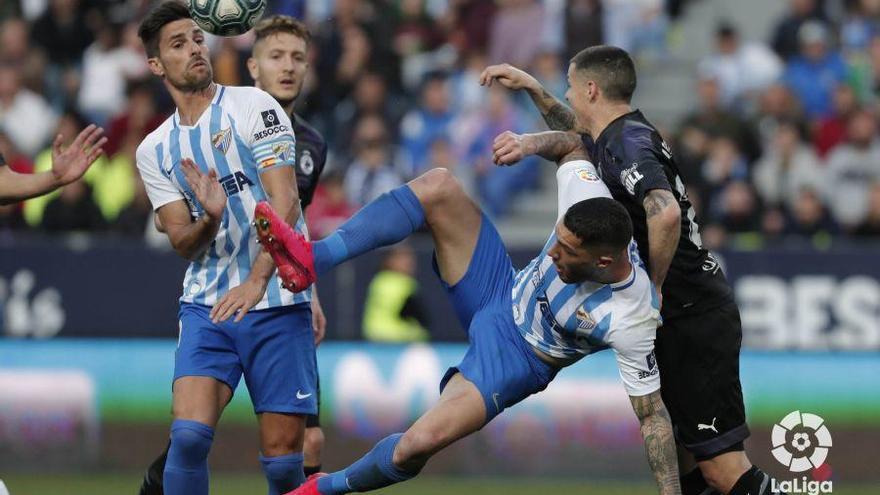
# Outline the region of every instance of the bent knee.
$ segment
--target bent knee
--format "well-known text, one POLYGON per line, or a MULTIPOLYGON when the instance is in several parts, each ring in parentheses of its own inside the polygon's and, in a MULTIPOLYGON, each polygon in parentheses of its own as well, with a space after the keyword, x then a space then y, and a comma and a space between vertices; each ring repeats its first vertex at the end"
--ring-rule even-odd
POLYGON ((263 431, 261 435, 260 444, 261 451, 264 456, 271 457, 285 455, 303 451, 303 445, 304 439, 302 434, 294 428, 289 429, 281 429, 270 431, 263 431))
POLYGON ((457 178, 447 168, 435 168, 416 178, 410 185, 424 206, 428 207, 429 211, 435 205, 453 202, 465 195, 463 188, 457 178))

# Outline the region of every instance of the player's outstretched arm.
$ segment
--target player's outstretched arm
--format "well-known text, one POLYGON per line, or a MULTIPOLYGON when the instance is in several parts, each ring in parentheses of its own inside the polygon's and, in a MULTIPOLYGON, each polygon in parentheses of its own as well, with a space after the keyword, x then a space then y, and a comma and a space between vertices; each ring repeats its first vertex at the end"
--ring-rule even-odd
POLYGON ((643 396, 630 396, 630 400, 634 410, 640 422, 640 428, 644 441, 649 463, 658 485, 660 495, 666 495, 681 494, 676 449, 672 426, 670 417, 661 398, 661 391, 657 391, 643 396))
POLYGON ((662 292, 662 286, 678 245, 681 229, 681 212, 680 207, 671 191, 663 189, 652 189, 644 197, 643 204, 646 214, 648 232, 651 278, 658 292, 662 292))
POLYGON ((201 256, 215 238, 221 223, 226 204, 226 196, 217 179, 216 172, 212 169, 209 174, 203 174, 191 159, 184 159, 181 164, 186 180, 192 189, 196 199, 204 210, 204 214, 193 222, 189 209, 183 199, 169 203, 156 210, 159 220, 176 252, 186 259, 193 260, 201 256))
POLYGON ((90 125, 79 134, 71 145, 62 150, 63 136, 58 135, 53 143, 52 150, 52 170, 34 174, 18 174, 5 167, 0 167, 0 204, 8 204, 28 199, 45 194, 70 183, 80 178, 103 152, 102 146, 106 143, 107 137, 102 137, 103 129, 94 125, 90 125))
POLYGON ((506 131, 496 137, 493 143, 493 162, 498 165, 512 165, 531 155, 538 155, 558 165, 576 159, 587 159, 587 154, 580 137, 576 134, 559 131, 553 131, 531 134, 516 134, 510 131, 506 131))
POLYGON ((522 89, 527 92, 542 115, 549 128, 553 130, 574 132, 576 120, 573 111, 547 91, 535 78, 526 72, 509 64, 500 64, 487 67, 480 76, 480 85, 490 86, 494 81, 509 89, 516 90, 522 89))
MULTIPOLYGON (((224 321, 236 314, 235 322, 241 321, 250 309, 254 307, 262 298, 275 269, 275 265, 267 250, 262 250, 255 259, 247 279, 240 285, 228 291, 224 297, 213 306, 210 316, 215 323, 224 321)), ((260 180, 274 210, 292 226, 296 224, 301 214, 300 203, 293 166, 283 166, 264 171, 260 176, 260 180)))

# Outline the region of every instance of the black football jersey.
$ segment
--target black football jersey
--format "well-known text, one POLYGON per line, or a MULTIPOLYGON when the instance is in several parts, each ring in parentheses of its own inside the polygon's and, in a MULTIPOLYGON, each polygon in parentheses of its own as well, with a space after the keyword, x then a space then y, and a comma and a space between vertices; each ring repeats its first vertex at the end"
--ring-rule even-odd
POLYGON ((327 146, 326 142, 319 132, 312 127, 298 115, 293 114, 291 118, 296 141, 296 173, 298 190, 303 210, 311 203, 321 174, 324 169, 327 156, 327 146))
POLYGON ((699 227, 695 217, 695 211, 688 198, 684 183, 669 147, 657 131, 637 109, 615 120, 594 140, 589 136, 584 136, 584 143, 601 177, 608 187, 613 197, 625 206, 632 219, 635 237, 642 259, 650 265, 648 230, 643 200, 650 190, 663 189, 671 191, 679 204, 682 216, 680 240, 663 286, 662 316, 667 319, 686 312, 699 312, 713 308, 732 300, 732 291, 716 259, 702 245, 699 227))

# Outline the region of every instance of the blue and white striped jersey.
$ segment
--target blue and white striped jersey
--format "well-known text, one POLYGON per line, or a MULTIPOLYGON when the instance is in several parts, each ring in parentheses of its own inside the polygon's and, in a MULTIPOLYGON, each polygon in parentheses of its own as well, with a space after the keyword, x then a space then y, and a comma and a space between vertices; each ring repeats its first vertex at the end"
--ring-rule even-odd
MULTIPOLYGON (((259 89, 251 87, 228 87, 218 85, 213 101, 193 126, 182 126, 177 112, 143 140, 136 153, 137 165, 154 209, 175 201, 185 200, 195 219, 204 213, 191 190, 180 167, 183 158, 191 158, 205 174, 214 169, 228 198, 221 225, 214 240, 202 256, 190 264, 183 283, 183 293, 179 301, 212 306, 230 290, 245 281, 260 250, 252 224, 256 202, 268 199, 260 180, 261 172, 277 167, 295 166, 295 140, 289 117, 273 97, 259 89)), ((253 309, 263 309, 308 302, 311 298, 311 289, 296 295, 282 288, 278 276, 272 276, 263 299, 253 309)), ((295 228, 302 233, 307 230, 301 216, 295 228)))
MULTIPOLYGON (((639 255, 635 242, 631 242, 629 252, 632 269, 630 276, 621 282, 610 284, 587 282, 579 284, 567 284, 560 279, 548 251, 556 241, 555 232, 549 239, 540 253, 527 267, 516 274, 512 296, 514 321, 523 337, 534 347, 548 355, 565 360, 576 360, 594 352, 609 348, 615 351, 621 376, 629 395, 644 395, 659 389, 659 373, 653 352, 656 329, 659 323, 659 300, 639 255)), ((607 187, 598 176, 592 163, 580 160, 563 164, 557 171, 559 193, 557 222, 561 220, 568 208, 579 201, 595 197, 611 197, 607 187)))

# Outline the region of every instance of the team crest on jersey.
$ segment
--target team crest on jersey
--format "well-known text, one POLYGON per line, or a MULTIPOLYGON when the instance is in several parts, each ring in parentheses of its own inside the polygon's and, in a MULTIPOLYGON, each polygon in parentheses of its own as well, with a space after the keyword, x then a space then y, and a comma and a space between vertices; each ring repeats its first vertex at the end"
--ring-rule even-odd
POLYGON ((581 168, 574 171, 579 179, 585 182, 599 182, 600 180, 598 176, 590 170, 586 168, 581 168))
POLYGON ((578 328, 582 330, 589 331, 593 330, 596 326, 596 322, 592 318, 587 311, 582 308, 578 308, 576 312, 576 316, 578 328))
POLYGON ((287 162, 291 159, 293 152, 290 142, 283 142, 275 143, 272 147, 273 154, 280 160, 283 162, 287 162))
POLYGON ((212 137, 212 145, 218 150, 225 155, 231 143, 231 128, 227 128, 215 133, 212 137))
POLYGON ((300 158, 299 163, 300 168, 303 173, 307 175, 311 174, 314 170, 314 161, 309 150, 304 150, 300 158))

